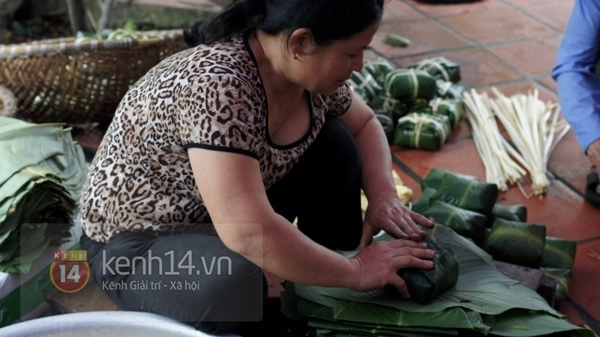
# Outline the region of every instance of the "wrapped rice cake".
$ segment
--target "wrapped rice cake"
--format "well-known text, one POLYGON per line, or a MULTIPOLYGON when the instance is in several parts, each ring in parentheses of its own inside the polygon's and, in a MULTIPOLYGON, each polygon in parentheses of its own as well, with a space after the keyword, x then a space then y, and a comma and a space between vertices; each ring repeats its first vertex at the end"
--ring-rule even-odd
POLYGON ((450 61, 444 57, 435 57, 422 60, 416 65, 410 68, 413 68, 426 71, 427 73, 431 75, 435 78, 454 83, 460 82, 461 78, 460 68, 457 63, 450 61))
POLYGON ((433 113, 438 114, 445 115, 449 118, 450 124, 451 129, 453 130, 459 122, 464 114, 463 103, 457 99, 446 99, 438 97, 430 101, 429 104, 431 108, 433 113))
POLYGON ((350 86, 352 90, 362 98, 364 102, 370 105, 375 99, 377 97, 385 94, 383 87, 375 80, 371 74, 363 69, 364 70, 353 72, 349 81, 350 86))
POLYGON ((412 300, 421 304, 425 304, 429 303, 438 296, 455 286, 458 279, 459 268, 457 260, 452 251, 443 247, 438 244, 428 235, 424 240, 428 245, 429 248, 435 250, 434 267, 428 270, 414 268, 400 269, 399 274, 405 281, 412 300))
POLYGON ((496 218, 513 221, 517 221, 526 222, 527 220, 527 208, 522 205, 511 205, 495 204, 492 210, 492 214, 490 226, 496 218))
POLYGON ((546 237, 545 243, 545 247, 541 263, 541 267, 546 268, 573 269, 574 262, 576 254, 576 241, 553 237, 546 237))
POLYGON ((533 224, 522 222, 496 219, 493 224, 487 240, 487 251, 494 259, 526 267, 539 268, 544 253, 546 237, 546 227, 542 225, 533 224))
POLYGON ((440 186, 445 174, 457 176, 462 178, 467 179, 477 180, 477 177, 470 175, 463 174, 449 171, 437 168, 432 168, 428 174, 421 182, 421 186, 424 191, 427 188, 431 188, 436 189, 440 186))
POLYGON ((383 58, 377 58, 373 59, 365 60, 363 67, 364 70, 372 75, 373 77, 378 83, 383 84, 385 79, 385 77, 388 73, 397 68, 397 67, 387 60, 383 58))
POLYGON ((450 133, 450 126, 448 117, 441 115, 434 115, 426 113, 410 113, 398 120, 394 131, 393 144, 411 148, 413 148, 436 151, 442 147, 450 133))
POLYGON ((438 90, 435 78, 430 75, 425 71, 414 69, 399 68, 393 70, 386 74, 384 82, 384 88, 389 96, 396 99, 408 101, 420 98, 431 100, 437 95, 438 90))
POLYGON ((483 245, 485 238, 485 228, 486 230, 488 220, 486 216, 479 213, 460 208, 450 204, 441 201, 435 200, 422 214, 438 223, 452 229, 460 235, 470 239, 479 246, 483 245))
POLYGON ((498 189, 496 184, 488 183, 455 174, 444 174, 441 178, 441 182, 436 192, 431 198, 449 203, 461 208, 473 211, 489 217, 498 197, 498 189))

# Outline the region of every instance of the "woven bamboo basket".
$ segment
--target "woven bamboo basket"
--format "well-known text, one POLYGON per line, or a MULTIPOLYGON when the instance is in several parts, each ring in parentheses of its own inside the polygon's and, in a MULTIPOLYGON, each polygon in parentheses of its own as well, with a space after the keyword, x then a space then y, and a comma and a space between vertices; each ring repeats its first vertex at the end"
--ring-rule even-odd
POLYGON ((78 40, 74 38, 48 39, 25 44, 0 45, 0 84, 11 90, 15 95, 17 102, 15 117, 34 122, 60 122, 74 124, 89 124, 98 123, 103 126, 110 122, 121 99, 128 89, 151 68, 165 58, 186 48, 183 38, 183 30, 144 31, 142 39, 127 38, 116 40, 78 40))

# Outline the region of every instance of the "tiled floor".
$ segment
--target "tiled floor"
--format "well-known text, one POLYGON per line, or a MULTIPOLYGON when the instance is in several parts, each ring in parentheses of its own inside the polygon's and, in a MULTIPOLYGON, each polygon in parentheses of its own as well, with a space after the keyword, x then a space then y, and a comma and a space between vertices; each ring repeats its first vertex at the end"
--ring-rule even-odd
MULTIPOLYGON (((401 66, 409 66, 425 58, 442 56, 459 64, 462 76, 461 85, 480 91, 488 91, 494 86, 508 96, 537 89, 542 100, 557 101, 556 86, 549 74, 555 60, 555 54, 573 5, 574 0, 485 0, 468 4, 438 5, 423 4, 415 0, 387 0, 385 16, 382 25, 371 46, 369 56, 382 56, 401 66), (392 47, 384 43, 385 33, 395 33, 412 40, 407 48, 392 47)), ((528 222, 546 225, 550 235, 578 241, 577 254, 569 299, 558 309, 576 324, 586 324, 600 334, 600 258, 593 255, 600 252, 600 210, 593 208, 582 199, 582 192, 590 164, 577 144, 573 134, 569 132, 552 153, 548 165, 551 182, 549 192, 543 199, 535 198, 527 199, 516 186, 500 194, 500 203, 525 205, 528 209, 528 222)), ((413 189, 415 199, 420 196, 419 181, 434 167, 472 175, 485 179, 484 167, 475 147, 468 124, 463 120, 440 151, 432 152, 392 147, 396 170, 406 185, 413 189)), ((159 1, 163 5, 184 6, 199 6, 206 0, 159 1)), ((280 288, 276 279, 271 279, 271 294, 276 297, 280 288)), ((148 3, 154 0, 140 0, 148 3)))
MULTIPOLYGON (((413 0, 389 0, 383 24, 372 44, 373 53, 390 59, 400 66, 409 66, 425 58, 442 56, 461 65, 462 85, 480 91, 487 91, 494 86, 508 96, 537 88, 543 101, 557 101, 556 86, 549 74, 555 60, 555 55, 574 2, 573 0, 485 0, 471 4, 429 5, 413 0), (411 44, 406 48, 394 48, 383 43, 385 33, 397 33, 411 40, 411 44)), ((543 199, 535 198, 527 199, 516 186, 500 194, 500 202, 525 205, 529 212, 528 222, 547 225, 548 235, 576 240, 578 245, 571 291, 568 299, 559 309, 576 324, 586 324, 600 334, 600 259, 594 256, 594 252, 600 253, 600 210, 593 208, 583 200, 582 193, 590 164, 579 147, 573 134, 569 132, 552 153, 548 165, 548 175, 552 178, 549 192, 543 199)), ((397 171, 407 185, 413 189, 415 199, 420 196, 419 180, 434 167, 473 175, 485 180, 484 167, 470 135, 469 125, 463 121, 440 151, 432 152, 392 147, 397 171)))

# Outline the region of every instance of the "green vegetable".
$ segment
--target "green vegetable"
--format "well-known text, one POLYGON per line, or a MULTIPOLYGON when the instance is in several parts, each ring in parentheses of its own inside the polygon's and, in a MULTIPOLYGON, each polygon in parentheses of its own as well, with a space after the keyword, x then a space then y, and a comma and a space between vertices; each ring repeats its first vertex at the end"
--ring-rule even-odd
POLYGON ((388 33, 387 35, 386 33, 384 40, 387 44, 398 47, 406 47, 410 44, 410 40, 397 34, 392 33, 388 33))

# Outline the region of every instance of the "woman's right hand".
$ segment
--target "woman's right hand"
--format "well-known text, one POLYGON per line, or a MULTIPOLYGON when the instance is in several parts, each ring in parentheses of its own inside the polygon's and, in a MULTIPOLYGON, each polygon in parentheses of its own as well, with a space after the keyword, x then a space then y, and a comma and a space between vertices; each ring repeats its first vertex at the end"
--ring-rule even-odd
POLYGON ((396 239, 388 241, 378 241, 361 249, 358 254, 350 258, 356 270, 356 279, 354 289, 360 291, 365 291, 381 287, 387 285, 391 285, 397 288, 402 297, 406 299, 411 298, 405 282, 399 275, 398 270, 406 268, 412 268, 429 269, 433 268, 433 259, 435 255, 435 251, 428 249, 425 242, 418 242, 402 239, 396 239))

